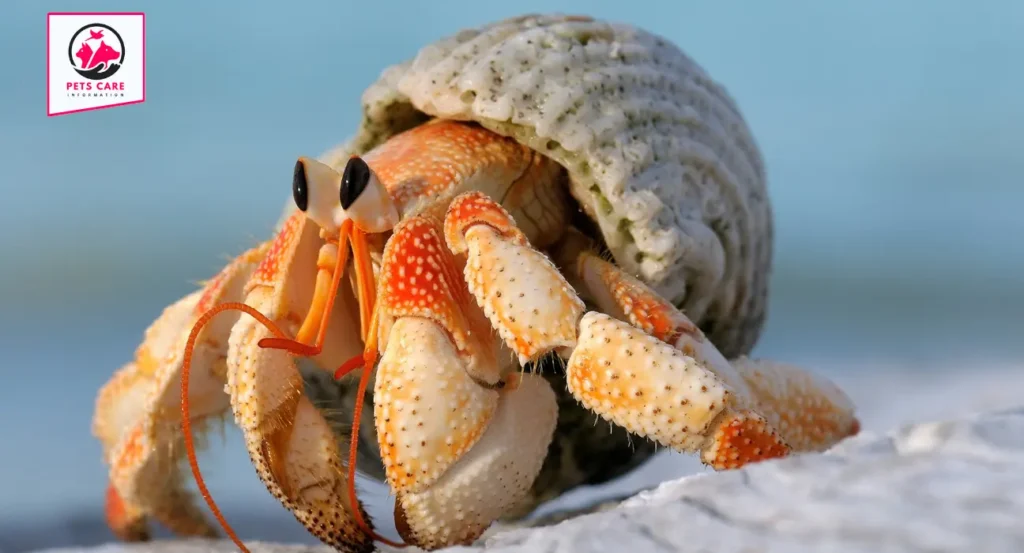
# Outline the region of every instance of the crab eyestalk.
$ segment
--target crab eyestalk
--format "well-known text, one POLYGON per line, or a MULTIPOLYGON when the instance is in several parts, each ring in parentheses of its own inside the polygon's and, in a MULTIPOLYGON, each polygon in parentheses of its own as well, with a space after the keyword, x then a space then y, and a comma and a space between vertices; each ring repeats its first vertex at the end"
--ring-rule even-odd
POLYGON ((314 356, 322 350, 327 324, 341 278, 347 267, 349 243, 351 244, 360 308, 361 338, 366 341, 375 300, 375 288, 366 234, 390 231, 399 222, 399 213, 387 190, 366 163, 359 157, 351 157, 343 174, 320 162, 306 157, 300 157, 295 166, 293 174, 293 198, 297 207, 320 228, 325 241, 318 257, 318 270, 312 303, 294 340, 273 338, 264 339, 260 343, 261 347, 286 350, 299 355, 314 356))

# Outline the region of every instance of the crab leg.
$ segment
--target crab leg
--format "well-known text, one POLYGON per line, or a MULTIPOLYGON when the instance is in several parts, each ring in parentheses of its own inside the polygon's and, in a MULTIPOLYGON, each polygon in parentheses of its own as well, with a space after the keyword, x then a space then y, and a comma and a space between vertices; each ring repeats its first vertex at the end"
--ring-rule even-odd
POLYGON ((581 235, 571 233, 557 254, 560 260, 572 259, 571 263, 563 263, 577 286, 599 310, 621 321, 626 321, 650 335, 672 346, 722 379, 731 390, 747 398, 747 403, 767 420, 793 451, 820 451, 859 431, 859 424, 853 413, 853 403, 835 384, 794 366, 741 359, 730 363, 683 313, 640 281, 587 249, 580 249, 574 254, 566 250, 580 243, 581 235))
MULTIPOLYGON (((119 538, 129 541, 148 540, 147 515, 152 516, 176 534, 186 536, 215 536, 215 532, 186 490, 180 463, 184 453, 179 404, 184 341, 197 318, 213 304, 241 298, 243 285, 268 249, 266 245, 245 252, 229 264, 200 290, 193 292, 166 308, 147 330, 133 362, 123 367, 99 393, 93 424, 94 433, 103 445, 111 480, 106 499, 107 523, 119 538)), ((193 357, 193 373, 188 392, 192 405, 192 422, 200 427, 223 416, 230 405, 223 391, 225 370, 224 361, 229 331, 236 318, 225 316, 206 328, 197 341, 193 357)))
POLYGON ((396 524, 404 540, 429 549, 474 541, 491 523, 526 496, 539 471, 558 416, 554 393, 543 379, 534 375, 508 375, 509 364, 498 356, 500 343, 466 288, 460 273, 460 263, 445 246, 439 222, 421 215, 402 222, 386 247, 381 274, 379 311, 381 356, 375 383, 375 421, 388 482, 396 495, 396 524))
MULTIPOLYGON (((369 551, 373 549, 372 540, 356 524, 353 512, 363 506, 350 504, 347 493, 346 467, 334 433, 328 423, 303 392, 303 382, 291 352, 258 346, 261 339, 277 335, 261 321, 251 317, 242 317, 232 328, 229 340, 227 382, 235 422, 242 430, 248 452, 259 477, 271 493, 312 533, 325 543, 343 551, 369 551)), ((316 226, 299 213, 286 222, 277 236, 269 252, 246 285, 246 302, 288 334, 293 334, 307 314, 315 281, 319 240, 316 226)), ((338 304, 319 333, 325 336, 322 349, 313 359, 321 366, 334 365, 360 351, 362 347, 358 334, 349 330, 358 327, 351 291, 341 287, 334 301, 338 304), (339 332, 328 334, 328 328, 339 332)))
MULTIPOLYGON (((552 350, 569 360, 566 368, 569 390, 585 406, 609 421, 682 452, 699 452, 703 461, 717 469, 734 468, 743 464, 788 454, 791 448, 758 409, 777 408, 777 404, 759 405, 738 373, 707 342, 694 340, 693 325, 677 311, 647 310, 658 298, 645 287, 615 286, 596 281, 597 295, 604 298, 605 308, 627 320, 632 311, 637 326, 597 311, 583 314, 584 304, 552 262, 527 243, 506 210, 482 193, 467 193, 454 200, 445 219, 446 239, 454 252, 468 254, 464 277, 477 300, 510 348, 519 355, 521 362, 535 361, 552 350), (675 339, 680 349, 663 341, 675 339), (706 358, 695 350, 698 345, 706 358)), ((585 284, 596 282, 588 266, 580 279, 585 284)))

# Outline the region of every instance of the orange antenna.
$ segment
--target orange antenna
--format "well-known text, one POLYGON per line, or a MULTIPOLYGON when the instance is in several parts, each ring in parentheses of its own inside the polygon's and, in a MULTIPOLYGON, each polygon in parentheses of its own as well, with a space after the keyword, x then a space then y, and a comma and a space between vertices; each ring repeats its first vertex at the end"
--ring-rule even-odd
POLYGON ((206 324, 216 315, 227 310, 236 310, 244 312, 254 317, 276 335, 283 338, 284 334, 274 322, 252 307, 243 303, 231 302, 217 305, 206 312, 199 318, 193 327, 187 341, 183 361, 181 380, 181 402, 182 424, 185 442, 186 452, 193 476, 202 496, 218 522, 229 537, 242 552, 249 553, 248 549, 227 522, 211 495, 206 485, 199 468, 194 442, 190 416, 190 406, 188 393, 191 362, 197 337, 206 324))

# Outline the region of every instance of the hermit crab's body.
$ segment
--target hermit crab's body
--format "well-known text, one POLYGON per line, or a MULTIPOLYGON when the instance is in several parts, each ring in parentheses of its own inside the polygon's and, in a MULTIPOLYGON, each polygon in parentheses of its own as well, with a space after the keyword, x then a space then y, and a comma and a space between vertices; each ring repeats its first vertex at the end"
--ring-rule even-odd
POLYGON ((374 536, 351 485, 356 467, 386 480, 395 495, 397 528, 405 541, 429 548, 474 541, 497 518, 522 515, 568 488, 609 479, 643 462, 657 443, 694 454, 716 470, 826 446, 858 430, 851 406, 839 389, 798 369, 744 359, 761 329, 772 232, 759 157, 731 101, 674 47, 640 30, 573 17, 537 16, 509 20, 448 39, 422 51, 414 62, 391 68, 364 98, 365 122, 353 142, 319 160, 299 159, 293 179, 293 204, 273 239, 238 257, 200 290, 170 306, 153 325, 132 361, 100 393, 94 426, 112 470, 106 512, 112 528, 125 539, 143 539, 150 516, 184 536, 216 533, 186 492, 179 464, 198 425, 230 411, 243 431, 250 458, 266 487, 317 537, 341 550, 370 550, 374 536), (372 416, 348 431, 332 415, 358 416, 364 398, 373 404, 372 416), (346 372, 362 366, 364 378, 344 377, 335 385, 314 385, 332 371, 346 372), (296 361, 310 359, 321 375, 303 377, 296 361), (519 68, 497 65, 496 59, 525 61, 519 68))

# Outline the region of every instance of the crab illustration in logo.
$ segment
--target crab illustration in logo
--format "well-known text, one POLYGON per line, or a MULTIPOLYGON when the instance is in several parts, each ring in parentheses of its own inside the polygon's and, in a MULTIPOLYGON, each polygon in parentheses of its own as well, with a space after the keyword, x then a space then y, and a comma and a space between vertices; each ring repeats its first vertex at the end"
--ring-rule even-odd
POLYGON ((103 80, 115 74, 120 68, 124 60, 125 54, 124 43, 119 33, 111 27, 104 24, 95 23, 81 27, 72 37, 69 43, 68 52, 69 61, 77 73, 83 77, 93 80, 103 80))

